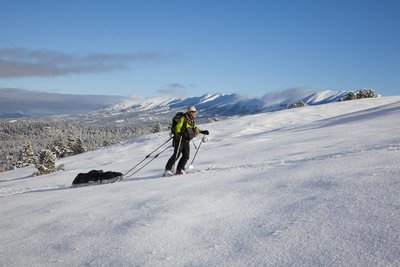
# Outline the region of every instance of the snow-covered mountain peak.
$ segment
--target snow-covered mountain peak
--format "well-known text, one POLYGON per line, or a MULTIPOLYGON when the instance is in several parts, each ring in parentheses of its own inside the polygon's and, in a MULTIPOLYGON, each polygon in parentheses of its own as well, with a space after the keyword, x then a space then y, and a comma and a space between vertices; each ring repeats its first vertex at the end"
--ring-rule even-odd
POLYGON ((303 102, 309 105, 327 103, 331 102, 335 102, 344 97, 348 92, 343 91, 341 92, 336 92, 331 90, 327 90, 325 91, 321 91, 313 93, 303 99, 303 102))
POLYGON ((200 103, 204 103, 215 100, 216 99, 224 95, 221 93, 217 93, 215 94, 207 94, 203 96, 200 102, 200 103))
POLYGON ((176 99, 174 99, 170 97, 160 96, 155 96, 157 97, 145 98, 137 97, 127 98, 127 99, 108 108, 108 110, 115 110, 132 108, 136 108, 142 110, 148 110, 153 108, 162 107, 167 105, 176 99))

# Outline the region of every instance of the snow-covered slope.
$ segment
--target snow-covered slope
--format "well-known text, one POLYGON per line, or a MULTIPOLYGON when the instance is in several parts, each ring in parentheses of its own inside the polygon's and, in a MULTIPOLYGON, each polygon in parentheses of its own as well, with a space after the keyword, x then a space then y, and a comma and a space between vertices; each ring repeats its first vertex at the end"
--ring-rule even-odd
POLYGON ((400 118, 400 96, 378 98, 327 104, 242 117, 200 126, 210 131, 208 141, 201 146, 191 174, 166 178, 160 177, 171 150, 162 154, 137 174, 115 184, 70 188, 71 182, 78 173, 98 169, 126 172, 169 138, 167 132, 146 136, 106 148, 59 160, 66 171, 32 178, 33 167, 0 173, 0 218, 1 235, 0 266, 15 266, 400 266, 400 259, 400 118))

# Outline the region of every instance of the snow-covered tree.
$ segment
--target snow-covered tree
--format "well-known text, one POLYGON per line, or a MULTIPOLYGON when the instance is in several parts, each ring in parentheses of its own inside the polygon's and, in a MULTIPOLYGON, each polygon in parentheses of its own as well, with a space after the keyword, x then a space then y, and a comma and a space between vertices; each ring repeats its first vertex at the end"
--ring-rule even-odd
POLYGON ((296 108, 304 107, 305 105, 305 104, 302 100, 300 102, 294 103, 293 103, 288 107, 289 109, 296 108))
POLYGON ((70 154, 75 155, 75 154, 79 154, 87 151, 88 150, 83 140, 79 137, 76 140, 74 137, 70 136, 69 138, 68 136, 68 145, 66 145, 70 148, 71 152, 70 154))
POLYGON ((374 98, 378 97, 378 96, 374 90, 370 88, 364 88, 360 90, 357 93, 357 97, 358 99, 365 98, 374 98))
POLYGON ((74 137, 72 136, 68 136, 67 148, 68 147, 70 149, 71 153, 70 153, 71 155, 75 154, 74 151, 75 142, 76 142, 74 137))
POLYGON ((350 100, 360 99, 365 98, 374 98, 378 97, 378 95, 373 89, 369 88, 364 88, 360 90, 355 92, 349 92, 343 100, 345 101, 350 100))
POLYGON ((207 121, 209 123, 220 121, 220 118, 216 117, 211 117, 213 118, 208 118, 207 121))
POLYGON ((20 152, 18 160, 15 165, 18 168, 27 166, 36 163, 37 159, 33 150, 32 146, 30 142, 28 142, 23 146, 21 151, 20 152))
POLYGON ((16 161, 16 160, 13 155, 9 154, 4 157, 5 158, 0 159, 1 167, 0 165, 0 170, 3 171, 15 169, 17 168, 15 163, 16 161))
POLYGON ((162 131, 161 124, 159 122, 155 122, 151 130, 151 133, 157 133, 162 131))
POLYGON ((78 154, 83 153, 87 151, 87 147, 86 146, 81 138, 78 138, 75 143, 73 148, 72 149, 74 153, 74 154, 78 154))
POLYGON ((343 100, 346 101, 350 100, 354 100, 358 98, 357 97, 356 93, 352 92, 349 92, 343 100))
POLYGON ((38 172, 35 172, 34 175, 40 175, 52 173, 57 171, 57 169, 55 165, 56 159, 56 158, 55 154, 51 151, 47 149, 45 149, 40 152, 38 160, 35 166, 38 170, 38 172))
POLYGON ((55 154, 57 158, 62 158, 66 157, 71 154, 72 154, 72 150, 71 149, 64 141, 60 135, 53 143, 50 149, 55 154))

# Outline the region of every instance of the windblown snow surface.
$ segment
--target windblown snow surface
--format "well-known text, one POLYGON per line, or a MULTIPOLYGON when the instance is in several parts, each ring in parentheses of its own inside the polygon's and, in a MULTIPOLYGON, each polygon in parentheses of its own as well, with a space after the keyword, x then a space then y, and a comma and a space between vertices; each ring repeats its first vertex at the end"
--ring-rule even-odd
MULTIPOLYGON (((13 266, 400 266, 400 96, 335 103, 243 117, 202 125, 210 134, 197 155, 192 172, 186 175, 161 178, 166 161, 172 153, 170 149, 156 158, 140 172, 118 183, 70 188, 72 181, 78 173, 98 169, 126 172, 169 138, 168 133, 164 132, 137 138, 117 145, 59 160, 58 164, 64 164, 65 171, 37 177, 31 176, 35 169, 31 167, 0 173, 0 228, 1 233, 0 266, 13 266)), ((198 147, 200 140, 198 136, 195 141, 198 147)), ((191 158, 195 152, 192 145, 191 158)))

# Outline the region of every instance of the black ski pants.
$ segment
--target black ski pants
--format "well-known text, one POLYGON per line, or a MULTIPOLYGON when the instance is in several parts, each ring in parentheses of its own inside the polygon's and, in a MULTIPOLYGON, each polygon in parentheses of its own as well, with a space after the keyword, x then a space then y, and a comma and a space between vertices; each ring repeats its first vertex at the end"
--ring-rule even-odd
POLYGON ((189 160, 190 152, 190 142, 187 140, 182 140, 180 146, 179 144, 179 140, 175 140, 174 149, 174 154, 171 156, 166 165, 166 170, 172 170, 172 168, 175 162, 180 156, 182 153, 182 155, 178 163, 177 169, 180 169, 185 170, 185 166, 188 160, 189 160), (178 148, 179 146, 179 150, 178 152, 178 148))

